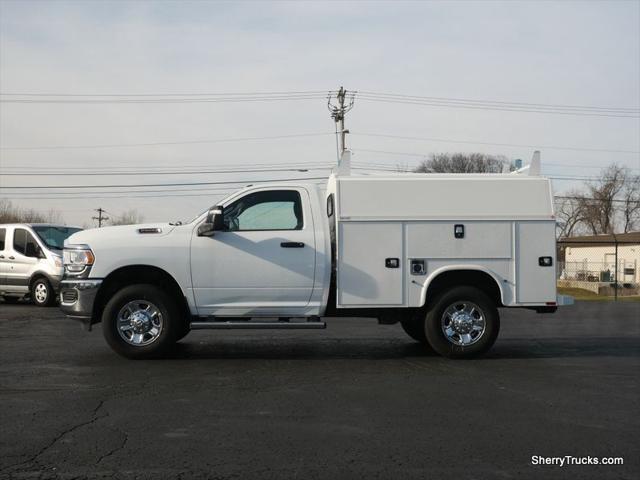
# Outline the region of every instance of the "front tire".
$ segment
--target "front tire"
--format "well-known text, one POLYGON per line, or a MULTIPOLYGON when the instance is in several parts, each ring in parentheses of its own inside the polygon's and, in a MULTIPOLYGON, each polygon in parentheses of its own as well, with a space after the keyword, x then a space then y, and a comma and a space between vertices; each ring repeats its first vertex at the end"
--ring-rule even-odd
POLYGON ((31 300, 34 305, 41 307, 46 307, 52 305, 55 301, 55 295, 50 283, 46 278, 42 277, 35 280, 31 285, 30 294, 31 300))
POLYGON ((451 358, 472 358, 483 354, 491 348, 495 341, 499 332, 500 324, 499 316, 496 304, 482 291, 474 287, 462 286, 453 288, 437 297, 427 312, 425 323, 425 331, 428 342, 436 352, 443 356, 451 358))
POLYGON ((177 303, 172 296, 155 285, 145 284, 138 284, 125 287, 118 291, 109 301, 105 307, 102 316, 102 328, 104 337, 113 350, 125 357, 133 359, 153 358, 165 354, 175 343, 180 333, 180 326, 182 321, 177 303))

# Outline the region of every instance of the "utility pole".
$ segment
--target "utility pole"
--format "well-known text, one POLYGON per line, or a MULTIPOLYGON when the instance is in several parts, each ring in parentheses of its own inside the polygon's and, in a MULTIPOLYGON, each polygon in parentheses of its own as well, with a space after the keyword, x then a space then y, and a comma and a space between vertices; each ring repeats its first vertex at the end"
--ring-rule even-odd
POLYGON ((354 102, 355 92, 350 92, 350 97, 347 104, 347 97, 349 92, 341 86, 336 95, 337 105, 332 104, 331 101, 332 98, 330 94, 328 101, 328 108, 334 121, 336 124, 336 132, 337 152, 339 164, 346 150, 346 136, 349 132, 349 130, 345 128, 344 124, 346 113, 353 108, 354 102))
POLYGON ((105 210, 100 207, 100 208, 94 210, 99 213, 98 214, 97 218, 96 216, 92 217, 93 220, 97 220, 98 222, 98 228, 101 228, 103 221, 105 221, 109 219, 110 218, 105 216, 102 214, 106 213, 105 210))

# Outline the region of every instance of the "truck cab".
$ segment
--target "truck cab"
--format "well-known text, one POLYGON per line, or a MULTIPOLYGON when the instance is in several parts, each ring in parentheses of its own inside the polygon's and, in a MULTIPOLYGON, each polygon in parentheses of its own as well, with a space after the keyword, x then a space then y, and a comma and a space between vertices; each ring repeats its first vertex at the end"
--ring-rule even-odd
POLYGON ((322 316, 356 317, 371 316, 383 323, 400 323, 411 337, 445 356, 465 357, 483 354, 494 342, 499 330, 498 307, 521 307, 550 312, 556 308, 555 271, 555 226, 549 181, 541 177, 498 175, 429 175, 363 177, 332 175, 326 184, 292 183, 254 185, 242 189, 185 225, 155 224, 114 227, 79 232, 66 240, 64 253, 65 273, 61 293, 61 307, 67 315, 82 320, 89 328, 100 321, 107 342, 119 353, 134 359, 160 355, 191 330, 239 328, 325 328, 322 316))

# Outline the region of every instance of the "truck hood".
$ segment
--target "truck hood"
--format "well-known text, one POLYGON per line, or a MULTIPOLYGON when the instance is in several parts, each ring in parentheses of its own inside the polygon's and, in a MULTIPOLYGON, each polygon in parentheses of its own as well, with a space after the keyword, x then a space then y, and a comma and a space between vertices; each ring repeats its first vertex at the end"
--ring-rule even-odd
POLYGON ((148 223, 142 224, 104 227, 85 230, 75 233, 65 240, 65 247, 71 245, 87 244, 91 246, 94 242, 105 242, 113 239, 126 240, 131 242, 142 241, 151 237, 157 238, 165 236, 172 232, 176 226, 168 223, 148 223))

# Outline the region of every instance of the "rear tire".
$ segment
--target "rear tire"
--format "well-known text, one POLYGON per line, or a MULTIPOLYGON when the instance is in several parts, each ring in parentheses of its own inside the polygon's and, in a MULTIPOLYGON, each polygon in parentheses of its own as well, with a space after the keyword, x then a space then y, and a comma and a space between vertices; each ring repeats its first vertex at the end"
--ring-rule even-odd
POLYGON ((45 307, 53 305, 55 302, 55 294, 48 280, 44 277, 40 277, 33 281, 30 290, 30 296, 33 304, 40 307, 45 307))
POLYGON ((106 305, 102 315, 102 328, 104 337, 113 350, 125 357, 132 359, 141 359, 158 357, 166 353, 175 343, 181 332, 180 328, 182 321, 177 303, 172 296, 155 285, 147 284, 138 284, 125 287, 116 292, 106 305))
POLYGON ((496 304, 483 292, 475 287, 460 286, 443 293, 436 298, 427 312, 425 322, 426 337, 429 343, 436 352, 443 356, 451 358, 472 358, 483 354, 491 348, 495 341, 499 332, 500 324, 499 316, 496 304))

